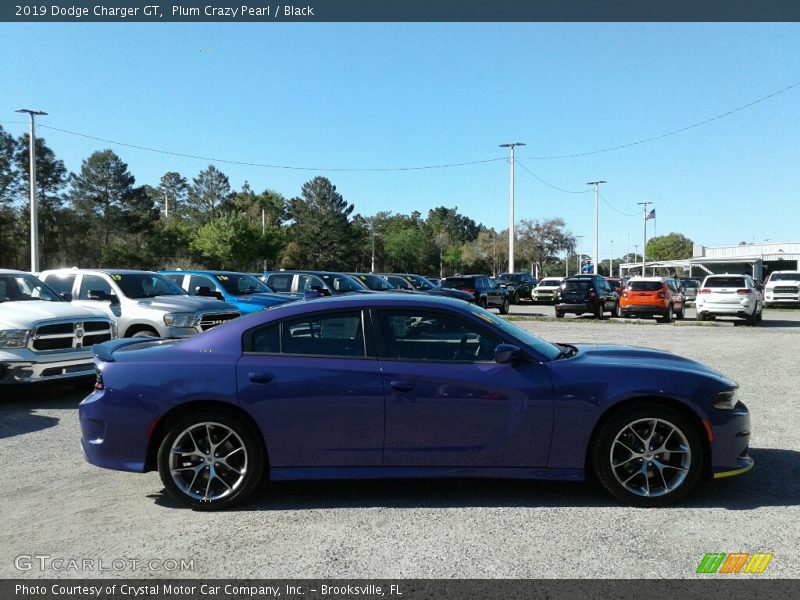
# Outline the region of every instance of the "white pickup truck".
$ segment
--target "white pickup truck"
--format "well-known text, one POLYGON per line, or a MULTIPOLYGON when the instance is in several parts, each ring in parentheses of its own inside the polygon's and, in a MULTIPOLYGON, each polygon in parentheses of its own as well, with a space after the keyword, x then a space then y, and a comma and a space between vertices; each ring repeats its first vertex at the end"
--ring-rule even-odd
POLYGON ((774 271, 769 276, 764 286, 765 303, 767 307, 783 304, 800 304, 800 271, 774 271))
POLYGON ((56 293, 32 275, 19 271, 0 269, 0 384, 19 384, 90 376, 95 373, 91 349, 94 344, 116 338, 116 330, 112 320, 99 311, 76 307, 58 297, 56 293))

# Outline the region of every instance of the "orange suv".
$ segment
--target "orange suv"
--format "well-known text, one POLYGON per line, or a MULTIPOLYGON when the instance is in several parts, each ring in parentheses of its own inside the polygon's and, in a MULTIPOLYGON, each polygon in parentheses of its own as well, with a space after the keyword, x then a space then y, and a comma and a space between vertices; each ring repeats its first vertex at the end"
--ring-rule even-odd
POLYGON ((622 315, 627 318, 633 315, 659 316, 663 322, 671 322, 674 318, 683 319, 685 312, 685 298, 674 279, 663 277, 635 277, 628 282, 620 299, 620 307, 622 315))

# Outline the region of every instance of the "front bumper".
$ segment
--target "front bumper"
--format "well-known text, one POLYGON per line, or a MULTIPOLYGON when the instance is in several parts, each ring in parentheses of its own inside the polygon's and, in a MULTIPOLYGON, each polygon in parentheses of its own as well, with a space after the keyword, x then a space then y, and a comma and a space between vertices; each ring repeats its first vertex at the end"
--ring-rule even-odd
POLYGON ((62 380, 93 376, 95 372, 94 364, 90 354, 81 353, 81 356, 71 356, 68 360, 63 357, 44 357, 40 360, 0 360, 0 384, 20 384, 62 380))
POLYGON ((555 291, 553 292, 534 292, 532 295, 532 302, 553 302, 555 299, 555 291))
POLYGON ((724 411, 714 410, 709 416, 713 430, 714 438, 710 443, 711 455, 711 476, 716 479, 734 476, 748 471, 754 464, 748 452, 751 432, 751 421, 749 413, 745 405, 740 402, 732 411, 724 411))

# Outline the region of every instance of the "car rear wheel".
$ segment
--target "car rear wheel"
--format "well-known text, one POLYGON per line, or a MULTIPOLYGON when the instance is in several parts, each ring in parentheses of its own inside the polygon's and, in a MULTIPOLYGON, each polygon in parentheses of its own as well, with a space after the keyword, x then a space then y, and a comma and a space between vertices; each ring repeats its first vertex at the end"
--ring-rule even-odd
POLYGON ((162 441, 158 453, 158 468, 161 479, 169 495, 179 503, 195 510, 217 510, 227 508, 247 498, 257 486, 264 473, 266 462, 262 446, 251 428, 238 419, 219 411, 206 411, 188 415, 181 419, 172 426, 162 441))
POLYGON ((618 303, 616 304, 615 305, 614 310, 612 314, 614 318, 620 318, 622 315, 620 307, 618 303))
POLYGON ((602 320, 604 317, 604 313, 602 304, 598 304, 594 311, 594 315, 597 320, 602 320))
POLYGON ((662 319, 664 323, 670 323, 673 321, 674 315, 674 310, 672 305, 669 305, 666 312, 663 316, 662 319))
POLYGON ((478 306, 485 309, 487 308, 487 302, 486 298, 480 298, 478 301, 478 306))
POLYGON ((683 320, 685 316, 685 305, 683 305, 680 310, 676 312, 676 318, 679 320, 683 320))
POLYGON ((667 406, 653 403, 636 406, 613 415, 601 424, 590 450, 591 469, 608 492, 623 503, 643 507, 664 506, 678 501, 686 496, 699 481, 703 462, 703 447, 697 427, 681 413, 667 406))
POLYGON ((509 303, 508 298, 504 299, 499 310, 500 314, 504 315, 508 314, 509 310, 509 303))
POLYGON ((754 312, 746 317, 746 321, 747 325, 751 326, 755 326, 758 322, 758 316, 756 311, 754 309, 754 312))
POLYGON ((565 314, 563 311, 556 310, 555 313, 556 318, 563 318, 565 314))

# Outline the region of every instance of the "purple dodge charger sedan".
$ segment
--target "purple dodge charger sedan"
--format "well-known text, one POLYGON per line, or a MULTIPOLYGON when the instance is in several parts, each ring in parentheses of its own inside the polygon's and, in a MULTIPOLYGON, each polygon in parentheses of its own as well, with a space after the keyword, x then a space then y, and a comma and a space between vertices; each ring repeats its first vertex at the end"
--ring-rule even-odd
POLYGON ((245 316, 186 340, 123 339, 95 345, 96 389, 79 405, 83 449, 89 463, 112 469, 141 472, 157 469, 169 494, 182 504, 201 511, 225 508, 246 499, 263 479, 474 477, 581 480, 591 473, 617 500, 640 507, 662 506, 682 499, 700 480, 739 474, 753 466, 748 451, 750 420, 747 408, 736 399, 736 384, 707 366, 666 352, 623 346, 549 343, 480 308, 453 299, 388 293, 299 301, 245 316))

